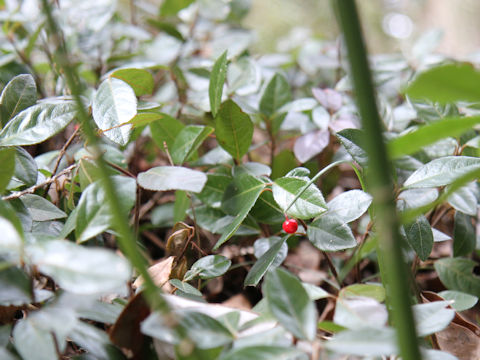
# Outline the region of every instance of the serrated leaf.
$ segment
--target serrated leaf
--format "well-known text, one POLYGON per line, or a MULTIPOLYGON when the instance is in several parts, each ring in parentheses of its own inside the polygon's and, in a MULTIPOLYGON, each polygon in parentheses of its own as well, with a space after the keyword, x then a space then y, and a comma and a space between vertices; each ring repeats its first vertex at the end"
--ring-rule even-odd
POLYGON ((183 167, 171 166, 159 166, 138 174, 137 181, 140 186, 146 189, 157 191, 180 190, 195 192, 197 193, 201 191, 207 181, 207 176, 202 172, 183 167))
POLYGON ((336 217, 327 215, 324 215, 313 221, 308 227, 307 234, 309 240, 319 249, 323 251, 339 251, 354 247, 358 244, 357 243, 349 226, 345 223, 336 217))
POLYGON ((101 248, 86 247, 78 245, 66 240, 53 240, 32 245, 27 248, 27 254, 30 260, 30 264, 36 266, 40 272, 51 277, 59 286, 68 291, 77 294, 86 294, 104 293, 117 290, 123 286, 131 278, 131 269, 127 260, 117 255, 112 251, 101 248))
POLYGON ((473 260, 460 258, 444 258, 436 261, 434 266, 441 281, 449 290, 455 290, 467 293, 479 297, 480 295, 480 278, 472 272, 478 264, 473 260))
POLYGON ((450 305, 458 312, 460 312, 471 308, 476 305, 478 301, 478 297, 472 295, 457 291, 451 290, 445 290, 437 294, 446 300, 451 300, 455 301, 450 305))
POLYGON ((372 201, 371 195, 361 190, 356 189, 341 193, 327 203, 328 210, 327 214, 338 218, 347 223, 351 222, 357 219, 367 211, 372 201))
POLYGON ((426 99, 443 104, 460 101, 467 101, 476 102, 480 101, 480 91, 477 86, 480 81, 480 74, 471 64, 463 63, 465 64, 458 63, 438 66, 421 73, 410 83, 405 92, 409 97, 419 99, 426 99))
POLYGON ((306 291, 299 280, 293 275, 280 267, 269 272, 266 277, 263 288, 264 295, 268 303, 269 310, 280 323, 284 327, 291 332, 297 338, 310 341, 314 339, 316 333, 317 313, 314 303, 310 299, 306 291))
POLYGON ((116 70, 109 76, 123 81, 129 85, 134 91, 136 96, 151 95, 153 91, 154 87, 154 80, 152 75, 149 71, 145 69, 131 68, 124 68, 116 70))
POLYGON ((1 163, 0 172, 0 194, 2 194, 7 187, 14 173, 15 167, 15 149, 11 148, 4 148, 0 150, 0 165, 1 163))
POLYGON ((453 247, 453 257, 462 256, 466 256, 475 250, 476 240, 475 228, 474 227, 470 216, 457 211, 455 214, 454 221, 453 240, 454 238, 453 247))
POLYGON ((345 129, 340 131, 335 134, 347 151, 356 162, 363 167, 366 167, 368 162, 368 158, 366 153, 364 149, 364 135, 362 130, 354 129, 345 129))
POLYGON ((137 113, 137 99, 133 90, 128 84, 121 80, 114 78, 108 78, 101 83, 94 97, 92 107, 92 113, 94 121, 108 139, 120 145, 126 145, 129 141, 132 124, 127 124, 137 113))
POLYGON ((424 337, 435 333, 445 329, 455 316, 455 310, 448 308, 450 301, 435 301, 429 303, 417 304, 412 307, 413 313, 416 321, 417 337, 424 337))
POLYGON ((186 273, 184 277, 184 281, 188 281, 198 277, 202 279, 208 279, 220 276, 224 274, 229 269, 231 265, 231 261, 225 257, 220 255, 208 255, 198 260, 191 266, 190 270, 186 273))
POLYGON ((35 104, 37 99, 37 91, 34 79, 30 74, 22 74, 15 77, 7 83, 2 92, 0 99, 0 114, 1 116, 0 127, 2 127, 19 112, 35 104))
POLYGON ((407 241, 414 250, 420 259, 423 261, 427 260, 433 248, 434 239, 432 230, 430 224, 428 220, 425 216, 421 215, 413 222, 404 226, 407 241))
POLYGON ((215 132, 219 145, 233 157, 238 160, 247 153, 252 141, 253 131, 253 124, 249 116, 241 110, 241 108, 232 100, 227 100, 222 104, 218 113, 215 119, 215 132))
POLYGON ((234 178, 234 180, 227 189, 223 200, 222 207, 227 213, 233 215, 234 217, 232 221, 224 230, 224 232, 213 248, 216 249, 231 237, 236 231, 245 219, 252 208, 265 187, 265 183, 257 178, 246 173, 234 178))
POLYGON ((220 107, 225 80, 227 68, 227 51, 225 51, 215 62, 213 66, 212 71, 210 75, 209 90, 209 94, 210 106, 213 117, 215 118, 220 107))
POLYGON ((27 145, 31 145, 43 142, 63 130, 76 116, 76 105, 73 101, 53 98, 45 100, 22 111, 7 123, 0 133, 0 146, 27 145))
POLYGON ((172 158, 174 164, 179 165, 183 164, 183 162, 187 161, 198 148, 207 137, 215 130, 208 126, 190 125, 183 128, 176 136, 176 138, 170 150, 170 154, 172 158))
POLYGON ((285 243, 287 238, 272 237, 270 238, 262 238, 257 240, 254 246, 256 250, 255 255, 258 259, 248 273, 244 281, 244 286, 255 286, 258 284, 270 267, 279 266, 283 261, 287 255, 288 247, 285 243), (258 251, 261 245, 264 251, 258 251))
MULTIPOLYGON (((317 216, 323 213, 327 210, 327 206, 320 190, 313 184, 311 184, 287 211, 287 215, 297 218, 304 219, 309 219, 317 216)), ((286 176, 275 180, 272 187, 273 197, 280 207, 284 212, 291 203, 298 193, 300 193, 308 182, 307 179, 290 176, 286 176)))
MULTIPOLYGON (((103 187, 102 181, 98 181, 89 185, 82 193, 77 208, 75 233, 77 242, 83 242, 111 228, 112 224, 112 216, 110 206, 103 187)), ((126 213, 132 208, 135 202, 136 194, 136 185, 134 179, 121 176, 114 176, 112 179, 122 205, 122 210, 126 213)))
POLYGON ((469 173, 480 169, 480 159, 478 158, 463 156, 447 156, 441 158, 435 159, 416 170, 405 182, 404 186, 408 188, 423 188, 443 186, 451 184, 456 180, 469 173))
POLYGON ((157 145, 161 150, 164 150, 164 142, 166 143, 168 148, 171 149, 174 143, 177 136, 184 127, 184 125, 178 120, 168 115, 163 113, 159 113, 162 118, 149 124, 152 135, 152 138, 157 145))
POLYGON ((261 98, 259 108, 261 113, 270 118, 284 105, 290 101, 292 96, 291 93, 290 86, 288 82, 283 75, 277 73, 272 77, 267 86, 261 98))

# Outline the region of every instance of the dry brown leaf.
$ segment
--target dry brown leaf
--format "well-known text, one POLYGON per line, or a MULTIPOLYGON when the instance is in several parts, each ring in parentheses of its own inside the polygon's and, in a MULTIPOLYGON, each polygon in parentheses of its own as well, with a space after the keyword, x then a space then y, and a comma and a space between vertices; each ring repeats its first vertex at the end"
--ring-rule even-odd
MULTIPOLYGON (((173 290, 172 286, 168 282, 173 267, 175 256, 172 256, 160 261, 147 269, 154 283, 165 291, 169 292, 173 290)), ((135 289, 140 287, 143 284, 144 280, 140 275, 132 285, 135 289)))

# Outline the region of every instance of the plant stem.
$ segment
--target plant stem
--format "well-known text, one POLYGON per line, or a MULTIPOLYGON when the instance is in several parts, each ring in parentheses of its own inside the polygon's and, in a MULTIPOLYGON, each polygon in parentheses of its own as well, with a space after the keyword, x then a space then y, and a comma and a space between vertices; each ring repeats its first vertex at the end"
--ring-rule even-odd
POLYGON ((98 139, 93 128, 90 124, 89 117, 84 104, 81 98, 81 89, 78 76, 68 56, 66 45, 62 34, 53 16, 48 0, 42 0, 43 11, 46 16, 48 29, 51 34, 51 39, 57 47, 56 60, 59 67, 63 70, 67 84, 77 105, 77 116, 81 123, 83 132, 96 155, 96 162, 98 167, 102 182, 109 204, 114 226, 119 235, 118 239, 120 247, 138 272, 144 279, 146 299, 154 310, 159 310, 165 313, 169 312, 169 307, 165 299, 160 296, 159 290, 155 285, 147 270, 147 262, 138 249, 136 244, 136 240, 121 209, 120 202, 101 152, 98 148, 98 139))
POLYGON ((408 283, 408 269, 402 255, 402 239, 398 231, 399 221, 396 211, 393 183, 390 174, 391 164, 388 159, 385 145, 382 136, 382 124, 376 102, 375 93, 364 44, 358 14, 354 0, 337 0, 335 3, 337 7, 340 27, 343 33, 347 49, 352 79, 355 91, 357 105, 365 133, 365 147, 369 159, 367 179, 369 190, 373 197, 373 208, 379 240, 378 255, 380 264, 382 280, 386 286, 387 298, 391 318, 396 329, 400 355, 405 360, 416 360, 421 358, 411 306, 411 302, 408 283))

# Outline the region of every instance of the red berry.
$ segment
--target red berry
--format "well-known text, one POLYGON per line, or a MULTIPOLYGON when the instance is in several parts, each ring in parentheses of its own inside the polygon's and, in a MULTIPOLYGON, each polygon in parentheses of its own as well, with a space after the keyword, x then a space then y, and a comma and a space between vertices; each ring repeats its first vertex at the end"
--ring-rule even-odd
POLYGON ((296 232, 297 231, 298 225, 297 221, 294 219, 288 219, 288 218, 283 222, 282 226, 283 230, 287 233, 292 234, 296 232))

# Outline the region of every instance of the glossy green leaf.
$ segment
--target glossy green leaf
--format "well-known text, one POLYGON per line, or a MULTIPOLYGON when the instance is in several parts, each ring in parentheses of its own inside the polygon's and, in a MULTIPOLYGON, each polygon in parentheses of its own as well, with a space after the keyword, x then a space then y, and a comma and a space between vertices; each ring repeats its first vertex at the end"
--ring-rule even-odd
POLYGON ((424 147, 447 137, 458 136, 467 131, 473 128, 476 124, 480 123, 480 116, 473 117, 468 117, 446 118, 421 127, 413 131, 394 139, 388 143, 388 147, 389 155, 393 158, 397 158, 403 155, 410 155, 420 150, 424 147))
POLYGON ((422 215, 417 218, 411 223, 404 226, 407 241, 414 250, 420 259, 423 261, 427 260, 433 248, 434 239, 432 229, 428 220, 425 216, 422 215))
MULTIPOLYGON (((327 210, 327 206, 320 190, 313 184, 311 184, 287 211, 287 215, 297 218, 304 219, 309 219, 317 216, 323 213, 327 210)), ((295 199, 296 195, 302 191, 308 182, 306 179, 292 176, 286 176, 275 180, 272 187, 273 197, 282 210, 285 211, 290 204, 295 199)))
POLYGON ((13 177, 10 182, 7 188, 15 188, 22 185, 32 186, 36 184, 38 175, 38 171, 36 162, 33 158, 26 150, 21 147, 15 147, 16 152, 15 157, 15 168, 13 177))
POLYGON ((416 322, 417 335, 420 337, 424 337, 435 333, 444 330, 455 316, 455 311, 448 307, 450 303, 447 301, 436 301, 428 303, 414 305, 412 309, 416 322))
POLYGON ((94 97, 92 107, 92 113, 94 121, 108 139, 120 145, 126 145, 129 140, 132 126, 128 123, 137 113, 137 99, 133 89, 125 82, 115 78, 108 78, 101 83, 94 97))
MULTIPOLYGON (((477 212, 476 183, 470 183, 472 184, 463 187, 459 189, 450 195, 447 200, 450 205, 456 210, 468 215, 476 216, 477 212)), ((446 187, 446 191, 448 191, 450 187, 446 187)))
POLYGON ((180 290, 186 293, 198 296, 202 296, 202 293, 197 289, 188 283, 180 280, 178 279, 173 279, 169 280, 170 284, 180 290))
POLYGON ((441 281, 449 290, 456 290, 479 297, 480 295, 480 279, 473 271, 478 264, 474 260, 459 258, 444 258, 436 261, 434 266, 441 281))
POLYGON ((233 157, 238 160, 247 153, 252 141, 253 131, 253 124, 249 116, 241 110, 241 108, 232 100, 227 100, 222 104, 218 113, 215 119, 215 132, 219 145, 233 157))
POLYGON ((14 173, 15 167, 15 149, 11 148, 0 148, 0 163, 1 165, 0 170, 0 194, 2 194, 7 187, 14 173))
POLYGON ((235 166, 232 171, 233 177, 238 176, 243 173, 248 173, 251 175, 259 177, 262 176, 270 176, 271 172, 271 170, 269 166, 261 163, 255 162, 247 162, 240 165, 235 166))
POLYGON ((222 207, 227 213, 235 217, 230 224, 225 228, 222 235, 213 248, 216 249, 219 247, 233 235, 247 216, 265 187, 265 183, 257 178, 246 173, 234 178, 234 180, 227 189, 223 200, 222 207))
POLYGON ((152 75, 149 71, 145 69, 131 68, 124 68, 113 71, 109 76, 123 81, 129 85, 134 91, 136 96, 151 95, 153 91, 154 87, 154 80, 152 75))
POLYGON ((164 150, 164 141, 169 149, 171 149, 174 143, 177 136, 184 127, 184 125, 178 120, 168 115, 163 113, 159 113, 162 118, 149 124, 152 135, 152 138, 157 145, 161 150, 164 150))
POLYGON ((310 299, 306 291, 299 280, 293 275, 280 267, 269 272, 266 277, 263 288, 264 295, 268 302, 269 309, 282 326, 291 332, 296 337, 300 339, 312 341, 316 335, 317 313, 314 303, 310 299))
POLYGON ((219 360, 253 360, 251 359, 260 360, 295 360, 304 354, 295 348, 281 346, 267 345, 258 345, 256 346, 250 346, 246 347, 236 348, 228 352, 220 357, 219 360))
POLYGON ((386 306, 382 304, 370 297, 365 297, 353 296, 355 297, 342 296, 337 299, 333 319, 334 323, 335 323, 349 329, 362 329, 367 327, 380 328, 384 328, 388 320, 388 314, 386 306))
POLYGON ((176 136, 176 138, 170 150, 170 154, 172 158, 173 163, 177 165, 181 165, 191 157, 193 153, 197 150, 202 143, 214 130, 213 128, 206 126, 194 125, 190 125, 183 128, 176 136))
POLYGON ((308 227, 307 234, 310 241, 319 249, 323 251, 339 251, 355 247, 357 243, 349 226, 340 219, 336 217, 327 215, 324 215, 313 221, 308 227))
POLYGON ((327 203, 328 210, 326 214, 332 216, 336 217, 347 223, 351 222, 357 219, 367 211, 372 201, 371 195, 361 190, 356 189, 341 193, 327 203))
POLYGON ((160 166, 158 167, 152 168, 145 172, 139 173, 137 179, 138 184, 145 189, 157 191, 180 190, 195 192, 200 192, 203 188, 207 180, 207 176, 202 172, 183 167, 173 166, 160 166))
POLYGON ((229 184, 232 180, 232 177, 226 174, 220 173, 207 173, 207 181, 202 191, 197 195, 200 200, 204 203, 211 207, 216 208, 220 208, 222 199, 224 195, 226 189, 229 184))
POLYGON ((332 339, 325 343, 326 348, 336 353, 363 356, 387 356, 397 353, 396 339, 394 330, 390 328, 384 328, 380 329, 376 328, 362 328, 362 329, 342 331, 335 335, 332 339))
POLYGON ((30 74, 21 74, 10 80, 3 90, 0 99, 0 127, 3 127, 11 119, 21 111, 35 104, 37 99, 37 91, 34 79, 30 74))
POLYGON ((475 229, 472 223, 472 220, 470 216, 457 211, 455 214, 454 221, 453 240, 454 238, 453 247, 453 257, 462 256, 466 256, 475 250, 476 242, 476 238, 475 229))
POLYGON ((162 4, 160 8, 160 15, 164 16, 168 16, 175 15, 181 10, 185 8, 194 2, 194 0, 167 0, 162 3, 162 4))
POLYGON ((272 77, 267 86, 261 98, 259 108, 261 113, 270 118, 284 105, 290 101, 292 97, 289 83, 283 75, 277 73, 272 77))
POLYGON ((368 158, 366 153, 364 149, 364 135, 362 130, 354 129, 345 129, 340 131, 335 134, 350 155, 360 166, 365 167, 367 166, 368 158))
POLYGON ((187 209, 190 207, 191 202, 186 191, 178 190, 176 191, 175 192, 175 198, 173 219, 175 223, 182 221, 184 221, 186 214, 187 209))
POLYGON ((454 311, 460 312, 471 308, 476 305, 478 301, 478 297, 465 293, 459 291, 449 290, 444 290, 437 294, 446 300, 453 300, 453 303, 450 305, 456 310, 454 311))
POLYGON ((270 238, 263 238, 259 239, 255 242, 256 256, 258 260, 255 263, 248 273, 244 281, 244 286, 256 286, 260 281, 268 270, 269 268, 280 265, 286 257, 288 249, 285 243, 288 237, 281 238, 277 237, 272 237, 270 238), (262 245, 263 243, 267 243, 264 245, 269 245, 269 249, 262 245), (264 251, 259 251, 260 246, 262 246, 264 251), (257 244, 258 241, 260 245, 257 244))
POLYGON ((8 268, 0 270, 0 286, 2 290, 0 293, 0 306, 9 306, 11 305, 18 306, 31 303, 33 300, 33 290, 31 281, 29 277, 22 269, 12 266, 8 267, 8 268))
POLYGON ((421 73, 410 83, 405 92, 409 97, 419 99, 426 99, 433 102, 443 103, 442 104, 460 101, 467 101, 476 102, 480 101, 480 91, 478 87, 480 80, 480 73, 470 64, 462 63, 444 65, 435 67, 421 73))
POLYGON ((194 278, 198 277, 202 279, 207 279, 217 277, 223 275, 229 269, 231 265, 231 261, 225 257, 220 255, 208 255, 196 261, 187 272, 184 277, 184 281, 188 281, 194 278))
POLYGON ((217 114, 220 107, 225 80, 227 68, 227 51, 225 51, 215 62, 213 66, 212 71, 210 75, 209 90, 209 94, 210 106, 213 117, 215 118, 217 114))
POLYGON ((341 290, 339 296, 342 297, 369 297, 374 299, 379 302, 385 301, 386 293, 384 287, 380 285, 372 284, 353 284, 346 287, 341 290))
POLYGON ((408 188, 423 188, 443 186, 451 184, 456 180, 469 173, 480 169, 480 159, 478 158, 463 156, 448 156, 436 159, 435 159, 421 167, 417 170, 405 181, 404 186, 408 188))
MULTIPOLYGON (((83 191, 78 204, 77 209, 75 235, 78 242, 83 242, 95 236, 100 234, 108 229, 112 227, 112 218, 110 206, 108 201, 101 180, 91 184, 83 191)), ((116 190, 119 195, 119 199, 121 203, 123 211, 127 214, 135 203, 136 193, 136 185, 134 179, 121 176, 114 176, 112 179, 116 190)))
POLYGON ((23 359, 50 360, 57 358, 57 353, 53 336, 50 332, 46 331, 43 326, 33 319, 29 317, 17 321, 13 331, 13 341, 16 349, 23 359))
POLYGON ((285 220, 285 216, 282 210, 275 201, 273 195, 272 191, 264 191, 260 196, 252 209, 250 213, 253 217, 261 223, 268 224, 279 224, 285 220))
POLYGON ((28 255, 31 265, 35 265, 40 272, 51 277, 59 286, 68 291, 77 294, 87 294, 106 293, 117 290, 123 286, 129 281, 132 274, 130 266, 126 259, 115 254, 113 251, 101 248, 86 247, 78 245, 66 240, 54 240, 35 244, 28 247, 28 255))
POLYGON ((40 143, 55 135, 64 129, 76 116, 76 106, 73 101, 56 98, 51 99, 47 99, 20 112, 12 119, 7 123, 0 133, 0 146, 29 145, 40 143))
POLYGON ((30 213, 34 221, 45 221, 57 219, 61 219, 67 217, 67 214, 54 205, 49 201, 42 197, 34 194, 26 194, 21 197, 22 201, 30 213))

